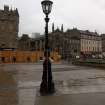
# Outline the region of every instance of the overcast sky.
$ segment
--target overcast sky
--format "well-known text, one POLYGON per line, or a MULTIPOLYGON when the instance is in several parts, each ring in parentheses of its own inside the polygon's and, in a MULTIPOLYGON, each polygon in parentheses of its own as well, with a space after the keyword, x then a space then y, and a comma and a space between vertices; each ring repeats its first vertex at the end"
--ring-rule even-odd
MULTIPOLYGON (((60 27, 62 23, 63 25, 64 23, 64 30, 66 30, 69 28, 77 27, 78 28, 82 30, 86 30, 95 31, 95 30, 100 33, 105 33, 105 0, 51 0, 54 2, 51 14, 49 15, 50 19, 49 25, 49 29, 51 32, 51 26, 54 21, 55 25, 55 29, 57 26, 60 27)), ((7 5, 8 5, 13 8, 18 8, 18 9, 20 16, 19 34, 20 35, 23 33, 28 33, 28 34, 37 32, 44 33, 45 22, 44 19, 45 16, 42 11, 41 4, 41 0, 0 0, 0 9, 3 9, 4 4, 7 5)))

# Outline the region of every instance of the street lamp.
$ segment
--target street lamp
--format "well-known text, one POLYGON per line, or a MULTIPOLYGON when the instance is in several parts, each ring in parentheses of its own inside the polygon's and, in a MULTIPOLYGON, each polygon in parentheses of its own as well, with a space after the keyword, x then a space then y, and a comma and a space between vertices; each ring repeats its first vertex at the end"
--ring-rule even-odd
POLYGON ((51 11, 53 2, 48 0, 45 0, 41 2, 43 11, 46 16, 45 19, 46 24, 45 29, 45 49, 44 53, 45 59, 43 63, 43 70, 42 81, 40 87, 40 92, 43 96, 44 93, 46 95, 47 94, 51 94, 55 92, 54 83, 52 79, 51 63, 51 62, 49 58, 50 56, 50 55, 48 37, 48 24, 49 20, 48 16, 51 11))

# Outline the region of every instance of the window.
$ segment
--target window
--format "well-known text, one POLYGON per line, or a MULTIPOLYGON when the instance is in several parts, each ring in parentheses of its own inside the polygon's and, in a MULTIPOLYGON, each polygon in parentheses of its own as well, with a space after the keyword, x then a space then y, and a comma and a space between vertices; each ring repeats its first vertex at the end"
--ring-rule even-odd
POLYGON ((1 57, 1 61, 4 62, 5 62, 5 57, 1 57))

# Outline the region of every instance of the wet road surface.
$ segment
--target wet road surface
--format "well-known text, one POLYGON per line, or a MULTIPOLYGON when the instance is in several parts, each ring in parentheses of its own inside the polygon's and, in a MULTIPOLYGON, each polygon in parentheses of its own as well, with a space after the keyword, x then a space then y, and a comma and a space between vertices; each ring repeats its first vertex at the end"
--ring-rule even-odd
POLYGON ((37 97, 37 100, 35 105, 105 105, 105 93, 86 93, 84 94, 79 94, 65 95, 64 94, 59 96, 43 96, 37 97))
MULTIPOLYGON (((52 69, 54 82, 55 82, 56 93, 54 95, 52 100, 56 98, 58 96, 63 100, 62 98, 64 98, 65 102, 66 103, 66 99, 72 100, 72 102, 71 104, 65 104, 68 105, 85 105, 83 104, 76 104, 76 102, 78 103, 82 103, 77 101, 80 99, 81 101, 83 96, 86 97, 86 103, 88 98, 88 97, 95 98, 98 102, 98 98, 99 99, 99 102, 101 102, 105 103, 103 99, 105 90, 105 71, 101 69, 99 69, 88 67, 83 67, 71 65, 65 64, 53 64, 52 69), (91 92, 92 96, 87 95, 91 92), (76 101, 74 104, 74 100, 76 101), (80 95, 81 97, 78 96, 80 95), (101 97, 99 98, 97 97, 101 97)), ((0 69, 2 69, 13 75, 13 76, 15 80, 18 85, 17 87, 18 91, 18 99, 19 105, 35 105, 35 103, 38 103, 37 105, 42 105, 43 101, 43 97, 40 96, 39 93, 38 93, 41 80, 42 72, 43 71, 42 64, 38 63, 36 64, 4 64, 0 65, 0 69), (40 104, 39 101, 40 100, 41 103, 40 104)), ((99 104, 95 104, 93 101, 93 104, 84 104, 87 105, 101 105, 99 104)), ((64 105, 63 103, 59 103, 59 105, 64 105)), ((48 104, 43 104, 43 105, 47 105, 48 104)), ((105 104, 100 104, 103 105, 105 104)), ((44 102, 46 103, 46 101, 44 102)))
POLYGON ((0 70, 0 105, 18 105, 18 99, 17 88, 17 84, 12 76, 12 75, 9 74, 5 71, 1 69, 0 70))

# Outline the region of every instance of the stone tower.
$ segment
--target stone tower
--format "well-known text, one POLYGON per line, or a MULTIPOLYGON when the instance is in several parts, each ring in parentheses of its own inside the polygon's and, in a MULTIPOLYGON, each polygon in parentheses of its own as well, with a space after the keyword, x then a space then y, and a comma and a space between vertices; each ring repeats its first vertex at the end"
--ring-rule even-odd
POLYGON ((4 6, 4 10, 0 10, 0 48, 5 49, 16 49, 17 47, 17 42, 19 27, 19 14, 17 9, 13 10, 11 10, 13 9, 9 10, 9 6, 4 6))

